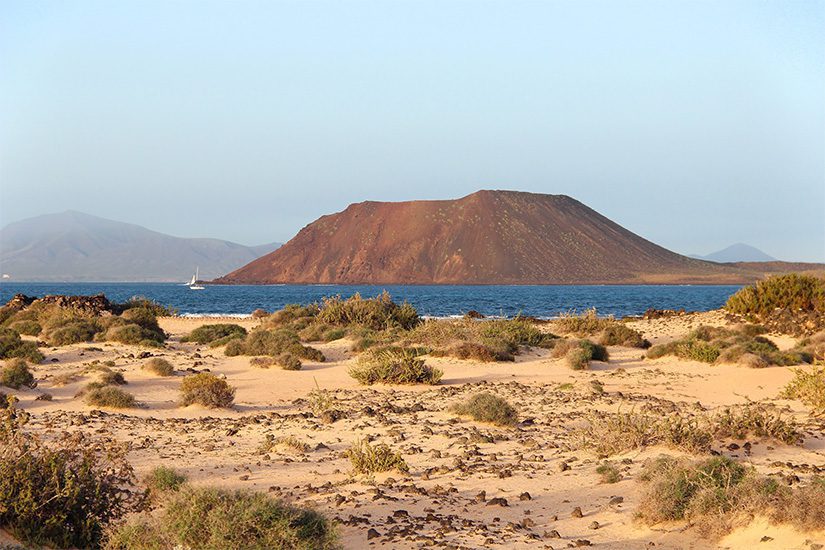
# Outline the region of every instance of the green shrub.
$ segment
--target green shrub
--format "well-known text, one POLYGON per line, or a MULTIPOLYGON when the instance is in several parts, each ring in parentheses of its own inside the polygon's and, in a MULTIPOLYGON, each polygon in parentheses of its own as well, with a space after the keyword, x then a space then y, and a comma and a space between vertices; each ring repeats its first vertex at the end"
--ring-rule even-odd
POLYGON ((5 386, 14 389, 20 389, 21 387, 34 388, 37 386, 34 376, 29 369, 25 360, 20 358, 16 358, 7 361, 4 367, 0 373, 0 383, 5 386))
POLYGON ((227 338, 233 339, 246 337, 247 333, 246 329, 236 324, 211 324, 201 326, 195 329, 189 334, 182 338, 180 342, 192 342, 200 344, 206 344, 227 338))
POLYGON ((285 370, 299 370, 302 368, 302 364, 300 360, 292 354, 287 352, 279 355, 274 361, 285 370))
POLYGON ((609 355, 605 346, 593 343, 592 341, 585 339, 578 340, 574 339, 561 339, 556 341, 552 353, 553 358, 564 357, 569 367, 574 370, 580 370, 587 369, 591 360, 595 360, 607 362, 609 359, 609 355))
POLYGON ((0 527, 22 542, 36 547, 77 548, 96 548, 100 545, 105 527, 137 508, 142 501, 142 494, 133 490, 134 480, 133 470, 125 458, 127 449, 118 445, 96 441, 79 432, 67 434, 48 444, 42 441, 34 434, 21 429, 29 417, 25 413, 12 407, 0 410, 0 527))
POLYGON ((804 404, 810 407, 818 414, 825 414, 825 367, 815 366, 811 370, 799 369, 794 369, 794 377, 782 391, 781 396, 790 399, 798 399, 804 404))
POLYGON ((643 338, 640 332, 630 328, 624 324, 619 322, 616 322, 604 328, 598 335, 598 343, 604 346, 608 345, 641 348, 650 348, 650 342, 643 338))
POLYGON ((92 341, 97 333, 101 331, 100 326, 92 320, 79 318, 65 323, 58 327, 47 329, 44 335, 44 339, 51 345, 57 346, 92 341))
POLYGON ((721 351, 719 347, 701 340, 688 340, 678 345, 676 349, 676 355, 683 358, 708 363, 713 363, 720 355, 721 351))
POLYGON ((442 371, 428 366, 418 357, 420 350, 412 348, 396 348, 392 349, 370 350, 360 357, 357 365, 352 366, 348 373, 362 384, 371 385, 376 383, 393 384, 437 384, 443 375, 442 371))
POLYGON ((410 470, 400 453, 392 451, 386 444, 381 443, 373 446, 365 438, 347 450, 347 456, 350 460, 355 472, 361 474, 366 474, 396 470, 402 473, 406 473, 410 470))
POLYGON ((616 483, 622 479, 621 474, 616 466, 609 462, 605 461, 596 468, 596 472, 600 475, 602 483, 607 483, 609 484, 616 483))
POLYGON ((41 333, 42 329, 41 325, 37 321, 31 320, 21 320, 9 324, 9 328, 23 335, 37 336, 41 333))
POLYGON ((34 363, 38 363, 44 360, 44 355, 39 351, 35 342, 27 341, 22 340, 20 336, 16 331, 4 327, 0 327, 0 359, 18 358, 22 358, 34 363))
POLYGON ((565 361, 572 370, 582 370, 587 369, 590 363, 590 354, 586 349, 579 347, 569 349, 565 356, 565 361))
POLYGON ((173 375, 175 370, 172 364, 166 359, 155 357, 143 364, 142 368, 159 376, 167 377, 173 375))
POLYGON ((201 550, 222 550, 230 548, 261 549, 321 550, 338 548, 337 534, 332 524, 323 516, 312 510, 295 507, 274 499, 263 493, 243 491, 230 491, 216 488, 183 486, 179 491, 170 494, 161 512, 154 517, 147 515, 135 518, 114 530, 109 536, 106 547, 110 550, 135 550, 179 548, 197 548, 201 550))
POLYGON ((400 305, 393 302, 389 294, 385 291, 381 295, 374 298, 363 299, 358 293, 347 299, 343 299, 339 296, 324 299, 316 316, 317 322, 338 326, 346 326, 355 325, 367 327, 376 330, 383 330, 391 328, 411 329, 420 323, 421 319, 414 307, 406 302, 400 305))
POLYGON ((98 369, 99 379, 100 382, 105 385, 126 385, 127 383, 122 372, 114 371, 106 367, 98 369))
POLYGON ((753 404, 748 404, 743 406, 726 408, 712 418, 713 431, 716 438, 727 438, 744 439, 748 437, 769 437, 791 445, 802 444, 802 437, 796 424, 792 419, 783 419, 781 414, 773 412, 764 406, 753 404))
POLYGON ((126 310, 120 315, 105 319, 104 323, 106 328, 105 339, 130 344, 157 346, 163 343, 167 336, 159 326, 155 315, 152 309, 143 307, 133 307, 126 310))
POLYGON ((231 386, 225 381, 210 373, 203 372, 194 375, 186 376, 181 383, 181 402, 182 406, 187 406, 195 403, 206 407, 215 408, 227 408, 231 406, 234 401, 235 388, 231 386))
POLYGON ((300 342, 297 333, 289 329, 282 328, 280 329, 258 329, 251 331, 244 340, 234 339, 228 343, 225 349, 225 354, 229 356, 244 355, 277 357, 285 353, 289 353, 299 358, 312 361, 323 362, 325 358, 322 352, 314 348, 303 346, 300 342))
POLYGON ((119 388, 108 385, 103 386, 93 386, 85 392, 85 402, 89 405, 95 407, 102 407, 119 409, 126 408, 130 408, 135 406, 135 397, 119 388))
POLYGON ((456 414, 469 416, 477 421, 490 423, 502 426, 511 426, 517 423, 518 417, 516 410, 504 399, 487 392, 484 392, 474 395, 465 402, 454 405, 451 409, 456 414))
POLYGON ((156 317, 173 316, 177 315, 177 310, 168 306, 164 306, 151 299, 141 296, 134 296, 127 301, 121 304, 114 304, 113 310, 122 313, 130 309, 141 309, 149 311, 152 315, 156 317))
POLYGON ((157 466, 151 470, 144 480, 144 482, 147 486, 151 494, 159 494, 179 490, 182 485, 187 481, 187 477, 174 469, 164 466, 157 466))
POLYGON ((745 287, 730 297, 724 307, 729 312, 743 316, 747 319, 761 322, 771 328, 795 334, 820 330, 825 326, 825 279, 814 276, 794 274, 787 274, 770 277, 751 286, 745 287))

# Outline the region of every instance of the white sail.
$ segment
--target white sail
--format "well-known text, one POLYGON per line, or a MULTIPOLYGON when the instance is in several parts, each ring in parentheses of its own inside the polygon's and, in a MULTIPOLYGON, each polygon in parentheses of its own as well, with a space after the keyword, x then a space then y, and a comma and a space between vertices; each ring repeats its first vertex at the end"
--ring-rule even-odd
POLYGON ((191 290, 204 290, 205 288, 197 283, 199 275, 199 267, 196 267, 196 271, 195 275, 193 275, 192 279, 188 285, 191 290))

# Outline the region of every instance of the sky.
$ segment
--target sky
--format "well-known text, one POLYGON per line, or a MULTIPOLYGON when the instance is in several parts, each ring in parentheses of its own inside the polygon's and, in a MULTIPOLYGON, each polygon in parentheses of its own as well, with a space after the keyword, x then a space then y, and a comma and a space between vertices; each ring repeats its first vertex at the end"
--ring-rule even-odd
POLYGON ((456 199, 479 189, 507 189, 570 195, 634 232, 677 252, 705 254, 742 241, 784 260, 825 261, 825 0, 813 1, 480 1, 173 1, 4 1, 0 2, 0 225, 37 215, 73 209, 185 237, 214 237, 250 244, 287 240, 315 218, 364 200, 456 199))

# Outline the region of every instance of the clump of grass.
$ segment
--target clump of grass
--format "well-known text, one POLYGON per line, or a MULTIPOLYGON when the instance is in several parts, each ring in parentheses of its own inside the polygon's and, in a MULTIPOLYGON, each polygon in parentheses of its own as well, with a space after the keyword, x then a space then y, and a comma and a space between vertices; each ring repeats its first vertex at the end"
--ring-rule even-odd
POLYGON ((144 479, 144 482, 152 494, 160 494, 172 491, 177 491, 187 481, 187 477, 176 470, 166 466, 157 466, 151 470, 144 479))
POLYGON ((245 337, 247 333, 246 329, 236 324, 207 324, 196 328, 189 334, 181 338, 181 342, 192 342, 200 344, 211 344, 222 345, 232 339, 245 337))
POLYGON ((597 341, 600 345, 608 346, 608 345, 629 347, 642 348, 649 348, 651 344, 649 341, 643 338, 640 332, 630 328, 621 322, 614 321, 614 323, 607 326, 598 334, 597 341))
POLYGON ((194 375, 186 376, 181 383, 181 398, 180 402, 182 406, 187 406, 193 404, 199 404, 206 407, 213 408, 226 408, 230 407, 234 401, 235 388, 231 386, 225 381, 210 373, 203 372, 194 375))
POLYGON ((400 453, 392 451, 390 447, 382 443, 375 445, 371 445, 365 438, 347 450, 347 456, 350 460, 355 472, 361 474, 368 474, 396 470, 402 473, 407 473, 410 469, 400 453))
POLYGON ((463 360, 472 360, 482 362, 511 361, 515 361, 514 355, 506 349, 494 349, 487 345, 473 342, 463 342, 443 350, 435 350, 430 354, 437 357, 443 357, 448 356, 463 360))
POLYGON ((259 368, 267 369, 275 365, 275 358, 267 356, 256 356, 250 358, 249 362, 250 366, 253 366, 259 368))
POLYGON ((596 309, 592 308, 579 315, 574 312, 563 314, 552 324, 561 332, 582 338, 587 337, 594 337, 597 343, 604 346, 611 345, 630 347, 645 348, 649 347, 650 343, 642 337, 641 333, 629 327, 621 321, 616 320, 612 317, 599 317, 596 309))
POLYGON ((112 530, 105 546, 108 550, 135 550, 177 548, 202 548, 206 549, 243 548, 255 549, 276 548, 303 550, 331 550, 339 546, 335 528, 324 516, 312 510, 288 505, 263 493, 237 490, 231 491, 209 487, 193 487, 186 485, 170 494, 159 514, 138 516, 112 530))
POLYGON ((149 371, 158 376, 168 377, 174 374, 175 370, 171 363, 166 359, 155 357, 143 364, 142 369, 149 371))
POLYGON ((259 308, 252 311, 251 316, 254 319, 263 319, 268 317, 271 315, 268 311, 259 308))
POLYGON ((477 421, 490 423, 502 426, 510 426, 515 425, 518 421, 518 414, 514 407, 508 403, 505 399, 487 392, 483 392, 470 397, 467 401, 453 405, 450 410, 459 415, 469 416, 477 421))
POLYGON ((99 375, 99 380, 102 384, 107 385, 125 385, 128 383, 125 379, 123 373, 109 369, 108 367, 103 367, 98 369, 99 375))
POLYGON ((349 374, 363 385, 371 385, 376 383, 393 384, 437 384, 443 375, 442 371, 426 365, 424 361, 419 358, 420 350, 413 348, 391 348, 387 349, 371 350, 360 357, 358 363, 349 369, 349 374))
POLYGON ((264 452, 268 452, 277 446, 283 446, 300 453, 306 453, 311 449, 310 445, 293 435, 287 436, 280 436, 276 437, 271 434, 267 434, 265 441, 262 446, 261 450, 264 452))
POLYGON ((167 336, 157 323, 157 319, 152 309, 144 307, 134 307, 126 310, 119 316, 114 316, 103 321, 106 329, 103 339, 122 343, 149 346, 158 346, 165 342, 167 336))
POLYGON ((32 363, 39 363, 45 359, 44 355, 39 351, 36 343, 22 340, 19 334, 10 328, 0 327, 0 359, 22 358, 32 363))
POLYGON ((751 286, 744 287, 729 298, 724 307, 727 311, 744 316, 748 320, 760 322, 773 329, 796 334, 805 332, 810 333, 820 330, 825 326, 825 279, 815 276, 795 274, 787 274, 770 277, 751 286))
POLYGON ((178 313, 176 309, 168 306, 165 306, 151 299, 141 296, 134 296, 122 304, 113 304, 113 311, 122 313, 130 309, 134 309, 138 308, 147 310, 156 317, 161 317, 176 316, 178 313))
POLYGON ((819 414, 825 414, 825 367, 815 366, 809 370, 803 369, 794 369, 794 377, 786 386, 782 391, 781 396, 788 399, 798 399, 804 404, 812 408, 814 413, 819 414))
POLYGON ((25 360, 21 358, 16 358, 8 360, 0 373, 0 384, 16 390, 22 387, 31 388, 35 388, 37 385, 36 381, 25 360))
POLYGON ((605 461, 596 468, 596 473, 600 474, 601 482, 604 483, 611 484, 616 483, 622 479, 621 474, 616 466, 612 463, 605 461))
POLYGON ((79 379, 79 374, 76 370, 71 372, 65 373, 53 376, 51 380, 53 386, 61 387, 75 382, 79 379))
POLYGON ((105 385, 101 386, 93 386, 91 387, 86 390, 84 398, 86 403, 91 406, 97 407, 116 408, 114 409, 130 408, 135 406, 135 397, 121 389, 114 386, 105 385))
POLYGON ((315 416, 319 417, 326 412, 331 410, 334 404, 334 400, 329 391, 325 389, 321 389, 316 380, 314 380, 316 388, 308 394, 308 400, 312 411, 315 416))
POLYGON ((294 371, 302 369, 302 363, 299 358, 293 355, 292 353, 287 352, 281 354, 275 358, 275 363, 280 366, 284 370, 289 370, 294 371))

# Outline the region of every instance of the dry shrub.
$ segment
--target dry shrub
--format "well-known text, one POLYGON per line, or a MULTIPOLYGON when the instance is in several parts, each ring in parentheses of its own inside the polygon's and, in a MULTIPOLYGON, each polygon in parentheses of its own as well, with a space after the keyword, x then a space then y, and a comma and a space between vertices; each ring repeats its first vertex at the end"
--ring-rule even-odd
POLYGON ((374 298, 363 299, 358 293, 347 299, 343 299, 339 296, 324 299, 316 316, 318 322, 338 326, 345 326, 356 325, 370 328, 374 330, 384 330, 392 328, 398 328, 406 330, 413 328, 420 323, 421 319, 414 307, 406 302, 399 305, 393 302, 389 294, 385 291, 380 295, 374 298))
POLYGON ((271 356, 276 357, 285 353, 289 353, 301 359, 321 362, 325 360, 323 353, 316 349, 302 345, 295 331, 287 328, 275 329, 264 329, 260 328, 250 332, 244 339, 234 339, 228 342, 224 352, 228 356, 244 355, 261 356, 271 356))
POLYGON ((607 461, 605 461, 596 468, 596 473, 600 474, 601 482, 609 484, 616 483, 622 479, 621 473, 615 465, 607 461))
POLYGON ((802 437, 797 425, 793 420, 782 418, 781 414, 758 404, 750 404, 742 406, 726 408, 720 413, 713 416, 711 420, 715 437, 722 438, 744 439, 748 437, 766 437, 775 439, 790 445, 797 445, 802 443, 802 437))
POLYGON ((256 356, 250 358, 249 362, 250 366, 267 369, 275 365, 275 358, 267 356, 256 356))
POLYGON ((371 385, 376 383, 393 384, 437 384, 444 373, 425 364, 424 360, 419 358, 420 350, 413 348, 390 348, 388 349, 370 350, 360 357, 358 363, 349 369, 349 374, 363 385, 371 385))
POLYGON ((199 404, 206 407, 213 408, 226 408, 230 407, 234 401, 235 388, 231 386, 225 381, 210 373, 202 372, 194 375, 186 376, 181 383, 181 406, 187 406, 193 404, 199 404))
POLYGON ((19 334, 23 335, 38 336, 42 331, 42 327, 36 320, 20 320, 11 323, 7 326, 19 334))
POLYGON ((451 411, 459 415, 469 416, 477 421, 490 423, 502 426, 512 426, 518 422, 518 416, 516 410, 504 399, 487 392, 482 392, 471 397, 465 402, 456 404, 451 407, 451 411))
POLYGON ((574 370, 582 370, 588 368, 591 360, 605 361, 609 361, 609 355, 607 349, 603 346, 586 339, 577 340, 575 339, 560 339, 555 342, 552 353, 553 358, 564 357, 569 367, 574 370))
POLYGON ((347 456, 350 460, 355 472, 361 474, 366 474, 396 470, 402 473, 407 473, 409 468, 400 453, 392 451, 388 445, 382 443, 375 445, 370 445, 369 440, 363 439, 347 450, 347 456))
POLYGON ((825 414, 825 367, 819 366, 814 366, 810 370, 802 369, 794 369, 794 377, 782 391, 781 396, 790 399, 798 399, 804 404, 812 408, 814 413, 819 414, 825 414))
POLYGON ((21 387, 34 388, 37 386, 34 376, 29 369, 25 360, 21 358, 15 358, 6 361, 5 365, 0 373, 0 384, 13 389, 20 389, 21 387))
POLYGON ((159 513, 153 516, 146 515, 135 517, 110 532, 105 548, 109 550, 157 550, 173 548, 195 548, 213 550, 235 548, 256 549, 330 550, 339 547, 335 528, 325 517, 315 511, 286 504, 263 493, 239 490, 231 491, 209 487, 192 487, 184 484, 178 491, 169 493, 159 513))
POLYGON ((808 485, 793 488, 782 485, 775 479, 762 476, 729 458, 715 457, 696 462, 664 456, 646 463, 639 478, 645 485, 637 512, 638 517, 649 524, 678 520, 689 520, 702 535, 719 538, 739 526, 746 525, 756 515, 767 516, 776 523, 790 524, 804 531, 817 531, 825 528, 825 481, 814 477, 808 485))
POLYGON ((187 477, 174 469, 166 466, 157 466, 151 470, 144 479, 144 483, 148 487, 150 494, 154 495, 179 490, 182 485, 187 482, 187 477))
POLYGON ((106 526, 139 507, 143 494, 134 490, 135 481, 133 471, 126 459, 126 447, 96 441, 79 432, 69 434, 52 443, 45 443, 35 434, 22 430, 29 417, 26 413, 11 407, 0 409, 0 526, 21 541, 34 546, 92 548, 100 546, 106 526))
POLYGON ((143 364, 142 369, 146 370, 160 376, 166 377, 174 375, 175 370, 172 364, 166 359, 155 357, 143 364))

